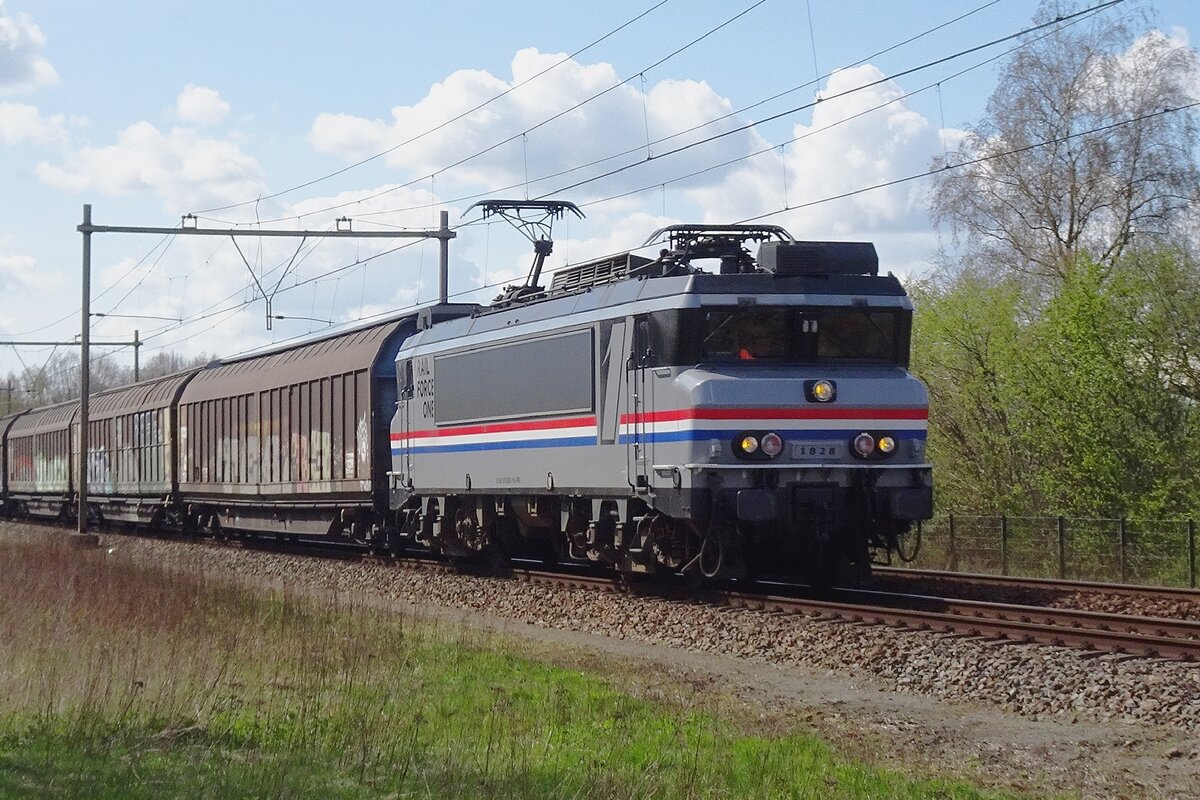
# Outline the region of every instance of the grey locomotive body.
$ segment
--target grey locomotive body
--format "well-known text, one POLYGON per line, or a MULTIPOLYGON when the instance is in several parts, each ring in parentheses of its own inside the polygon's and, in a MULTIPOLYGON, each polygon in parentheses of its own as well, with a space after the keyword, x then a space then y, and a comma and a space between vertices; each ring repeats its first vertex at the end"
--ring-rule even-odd
POLYGON ((878 276, 873 246, 862 244, 766 242, 755 264, 741 247, 742 240, 763 232, 730 228, 670 230, 674 246, 655 261, 624 256, 560 271, 548 293, 421 328, 398 349, 399 400, 392 428, 391 502, 399 535, 448 552, 554 553, 553 557, 606 562, 628 571, 693 570, 709 576, 800 572, 825 580, 841 567, 867 564, 871 548, 894 549, 911 524, 932 514, 932 471, 924 459, 928 400, 923 385, 907 372, 911 305, 894 276, 878 276), (720 259, 720 274, 700 272, 690 254, 720 259))

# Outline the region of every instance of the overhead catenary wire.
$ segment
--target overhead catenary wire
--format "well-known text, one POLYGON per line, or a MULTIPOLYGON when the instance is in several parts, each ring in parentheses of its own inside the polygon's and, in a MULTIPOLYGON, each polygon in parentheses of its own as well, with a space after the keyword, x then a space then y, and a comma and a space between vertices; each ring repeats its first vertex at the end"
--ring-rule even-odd
MULTIPOLYGON (((1031 27, 1018 32, 992 41, 985 44, 976 46, 942 58, 903 71, 887 78, 883 78, 826 98, 827 101, 838 97, 842 97, 880 84, 887 81, 903 75, 908 75, 931 66, 943 63, 970 53, 976 52, 999 43, 1012 40, 1021 36, 1055 25, 1081 18, 1086 14, 1096 13, 1099 11, 1123 1, 1124 0, 1110 0, 1110 2, 1104 3, 1081 12, 1061 17, 1054 21, 1031 27)), ((302 286, 317 281, 325 280, 344 271, 358 266, 358 262, 344 265, 333 270, 328 271, 318 276, 312 277, 298 283, 297 286, 302 286)), ((584 205, 592 205, 609 200, 629 195, 636 192, 625 192, 608 198, 604 198, 600 200, 595 200, 584 205)), ((744 155, 727 163, 738 160, 742 160, 774 149, 775 145, 757 153, 744 155)), ((672 182, 682 180, 704 171, 708 171, 718 167, 710 167, 705 169, 667 182, 672 182)), ((377 257, 391 253, 408 245, 403 245, 396 248, 391 248, 380 252, 374 257, 377 257)), ((800 108, 812 107, 816 103, 810 103, 800 108)), ((903 98, 895 98, 885 105, 889 104, 903 98)), ((592 180, 597 180, 603 176, 598 176, 585 182, 589 182, 592 180)), ((662 185, 666 182, 658 181, 654 186, 662 185)), ((833 125, 841 124, 848 120, 842 120, 833 125)), ((379 223, 374 223, 387 227, 394 227, 379 223)), ((810 135, 817 131, 813 131, 805 135, 810 135)), ((772 213, 781 213, 779 210, 772 213)), ((198 319, 203 319, 203 316, 199 316, 198 319)), ((638 191, 643 191, 646 189, 639 189, 638 191)), ((948 80, 948 77, 941 80, 948 80)))
POLYGON ((1109 0, 1105 3, 1068 15, 1061 15, 1052 21, 1029 27, 1023 30, 893 74, 844 91, 815 100, 759 120, 682 145, 653 157, 630 163, 568 185, 558 187, 538 197, 550 197, 627 171, 657 160, 674 155, 737 133, 745 132, 765 123, 814 107, 820 103, 837 99, 925 70, 1043 29, 1050 26, 1061 24, 1072 19, 1097 12, 1120 3, 1125 0, 1109 0))
MULTIPOLYGON (((154 346, 145 346, 146 352, 155 352, 214 330, 232 315, 257 301, 251 300, 238 302, 225 308, 215 308, 216 304, 178 324, 163 326, 146 334, 142 339, 143 343, 209 320, 215 320, 209 326, 168 342, 154 346)), ((419 241, 410 241, 387 249, 354 263, 347 264, 332 271, 282 289, 279 294, 297 289, 310 283, 327 279, 332 275, 359 266, 363 263, 406 248, 423 244, 419 241)), ((501 285, 503 281, 486 286, 471 288, 454 293, 451 297, 460 297, 501 285)), ((453 231, 484 224, 477 221, 472 221, 453 226, 453 231)), ((96 357, 94 361, 115 356, 121 351, 113 351, 96 357)), ((396 312, 390 311, 362 318, 368 320, 396 312)), ((242 292, 241 288, 226 297, 227 301, 242 292)), ((349 320, 342 324, 356 324, 359 320, 349 320)), ((418 302, 408 307, 416 309, 422 304, 418 302)), ((302 337, 307 334, 298 334, 302 337)))
MULTIPOLYGON (((531 179, 530 183, 536 184, 608 162, 644 150, 648 152, 656 145, 662 144, 755 109, 801 90, 818 84, 838 71, 855 67, 921 39, 997 4, 1001 0, 992 0, 940 24, 811 80, 683 130, 649 141, 644 148, 640 145, 581 164, 531 179)), ((413 211, 471 201, 519 189, 524 183, 518 182, 444 200, 362 213, 361 217, 379 216, 413 211)), ((309 215, 336 211, 363 200, 375 199, 398 189, 418 183, 419 179, 377 192, 359 199, 304 212, 309 215)), ((813 107, 811 103, 783 113, 794 113, 813 107)), ((871 87, 865 84, 850 91, 858 91, 871 87)), ((1109 3, 1093 10, 1100 10, 1114 3, 1109 3)), ((439 173, 448 170, 449 166, 440 168, 439 173)), ((1029 31, 1023 31, 1013 36, 1019 36, 1029 31)), ((1114 0, 1117 4, 1125 0, 1114 0)), ((757 124, 771 120, 761 120, 757 124)), ((644 159, 640 164, 652 159, 644 159)))
MULTIPOLYGON (((257 298, 239 301, 231 306, 219 308, 222 303, 226 303, 244 292, 249 287, 243 286, 198 312, 184 319, 181 324, 163 326, 156 330, 150 330, 142 340, 145 341, 205 320, 217 315, 221 315, 240 310, 258 302, 257 298)), ((355 268, 376 259, 421 243, 417 241, 410 241, 392 247, 388 247, 372 255, 367 256, 325 272, 318 276, 304 280, 290 286, 281 288, 278 293, 282 294, 317 281, 329 279, 333 276, 355 268)), ((263 274, 267 276, 283 265, 281 264, 263 274)), ((452 231, 473 224, 468 223, 463 225, 453 226, 452 231)))
MULTIPOLYGON (((160 248, 165 244, 166 248, 170 248, 170 242, 174 237, 169 235, 165 235, 152 246, 150 250, 137 261, 130 268, 107 287, 97 294, 93 299, 98 300, 103 297, 136 270, 160 248)), ((31 330, 12 333, 13 336, 26 336, 41 332, 74 318, 78 317, 81 309, 77 307, 69 313, 53 321, 31 330)))
MULTIPOLYGON (((244 308, 258 301, 256 297, 238 302, 234 306, 217 309, 220 305, 227 302, 253 288, 252 284, 242 286, 196 313, 184 318, 181 324, 168 326, 149 332, 146 337, 148 339, 195 322, 204 320, 215 314, 244 308)), ((419 241, 410 241, 395 246, 387 247, 372 255, 364 257, 356 256, 355 260, 307 279, 298 281, 291 286, 280 288, 278 295, 315 282, 328 279, 382 257, 422 243, 419 241)), ((477 222, 468 222, 450 226, 451 231, 480 224, 477 222)), ((276 270, 284 266, 286 262, 281 262, 263 273, 263 278, 269 277, 276 270)), ((381 222, 372 222, 375 226, 404 230, 404 226, 389 225, 381 222)), ((312 254, 311 247, 305 258, 312 254)))
MULTIPOLYGON (((243 303, 239 305, 215 312, 205 319, 222 317, 203 329, 180 339, 144 348, 148 352, 154 352, 166 349, 182 341, 212 331, 224 321, 224 317, 243 308, 243 303)), ((408 305, 364 316, 358 319, 338 323, 356 328, 391 315, 400 314, 407 311, 414 311, 428 304, 428 301, 415 301, 408 305)), ((451 299, 465 297, 479 292, 501 287, 511 279, 504 279, 472 288, 460 290, 449 295, 451 299)), ((272 345, 281 344, 302 340, 310 334, 302 333, 272 343, 272 345)), ((171 331, 170 330, 159 332, 156 336, 165 335, 171 331)), ((116 353, 106 353, 96 359, 114 355, 116 353)), ((405 243, 402 247, 412 246, 419 243, 405 243)), ((293 289, 298 287, 287 287, 293 289)))
MULTIPOLYGON (((1200 108, 1200 101, 1175 107, 1163 109, 1136 117, 1011 149, 951 164, 919 173, 802 203, 788 208, 782 208, 738 220, 737 224, 751 223, 787 212, 832 202, 849 197, 929 177, 950 170, 958 169, 1052 145, 1085 136, 1100 133, 1160 116, 1200 108)), ((177 340, 146 347, 147 353, 165 349, 193 337, 213 330, 222 320, 218 320, 207 328, 177 340)), ((421 303, 415 302, 409 305, 353 321, 357 324, 422 307, 421 303)), ((451 297, 458 298, 503 285, 508 280, 503 280, 453 293, 451 297)), ((240 310, 248 304, 243 303, 212 313, 209 317, 222 317, 240 310)), ((155 339, 181 326, 171 326, 152 335, 155 339)), ((291 339, 283 339, 280 343, 301 340, 310 334, 299 334, 291 339)), ((641 250, 648 246, 641 245, 611 255, 641 250)), ((115 351, 96 357, 96 361, 115 355, 115 351)), ((418 242, 409 242, 399 247, 412 246, 418 242)), ((480 223, 466 223, 457 229, 480 223)), ((141 341, 145 342, 153 337, 147 336, 141 341)))
MULTIPOLYGON (((305 215, 328 212, 360 201, 375 199, 392 192, 418 184, 427 179, 469 163, 502 147, 518 140, 630 83, 646 72, 657 68, 732 24, 769 0, 756 0, 752 4, 652 63, 630 77, 610 85, 567 108, 560 110, 551 116, 436 170, 431 174, 419 177, 367 196, 357 198, 346 203, 306 212, 305 215)), ((195 212, 199 216, 245 205, 249 202, 195 212)), ((292 215, 265 221, 271 223, 294 218, 292 215)), ((511 188, 521 188, 520 182, 511 188)), ((267 199, 276 195, 265 196, 260 199, 267 199)))
MULTIPOLYGON (((780 116, 786 115, 815 107, 819 102, 837 99, 896 79, 930 67, 1002 42, 1011 40, 1051 25, 1055 25, 1065 21, 1071 24, 1093 13, 1097 13, 1107 7, 1124 0, 1113 0, 1113 1, 1067 17, 1063 17, 1055 21, 1023 30, 998 40, 926 64, 915 67, 845 91, 836 95, 825 97, 818 101, 811 102, 763 120, 695 142, 683 147, 661 153, 654 158, 661 158, 689 148, 701 145, 730 134, 744 131, 761 124, 776 119, 780 116)), ((540 197, 549 197, 578 187, 642 165, 653 159, 648 158, 620 168, 579 182, 568 187, 562 187, 546 193, 540 197)), ((589 163, 554 173, 534 179, 535 183, 574 172, 587 167, 594 166, 609 160, 641 151, 643 148, 639 146, 624 151, 589 163)), ((666 181, 659 181, 652 185, 655 187, 675 182, 707 172, 719 167, 728 165, 761 154, 767 151, 757 151, 753 153, 739 156, 716 165, 695 171, 679 178, 666 181)), ((754 106, 746 107, 740 111, 732 112, 709 122, 698 125, 688 129, 650 142, 650 146, 662 143, 702 128, 754 107, 763 103, 759 103, 754 106)), ((509 186, 467 196, 452 199, 445 202, 450 204, 472 200, 492 194, 505 191, 515 187, 509 186)), ((597 200, 590 201, 580 204, 586 207, 638 193, 652 187, 647 187, 621 193, 597 200)), ((1026 45, 1023 44, 1019 46, 980 63, 976 68, 1014 51, 1026 45)), ((418 206, 388 211, 368 212, 368 215, 372 214, 395 213, 399 211, 415 210, 418 206)), ((942 82, 949 80, 970 70, 964 70, 942 79, 942 82)), ((965 14, 956 19, 930 30, 932 31, 963 18, 965 14)), ((901 97, 893 99, 890 103, 910 96, 916 92, 909 92, 901 97)), ((776 99, 795 90, 787 90, 789 91, 775 96, 770 99, 776 99)), ((888 52, 884 50, 856 63, 876 57, 879 53, 888 52)), ((787 144, 805 137, 797 137, 782 144, 787 144)), ((980 10, 994 3, 989 3, 974 11, 980 10)), ((812 81, 797 88, 812 85, 812 81)), ((905 42, 913 41, 917 37, 913 37, 905 42)), ((833 125, 841 124, 844 120, 833 125)), ((829 77, 828 73, 825 77, 829 77)))
MULTIPOLYGON (((771 153, 816 135, 824 133, 934 88, 940 89, 941 85, 1003 58, 1027 46, 1028 41, 939 79, 935 82, 897 96, 821 127, 809 129, 802 134, 780 142, 776 142, 758 150, 731 158, 688 173, 616 194, 580 203, 580 207, 592 207, 693 178, 706 173, 771 153)), ((1052 35, 1053 31, 1045 33, 1031 41, 1038 41, 1052 35)), ((786 203, 786 170, 784 176, 786 203)))
MULTIPOLYGON (((902 182, 908 180, 912 180, 918 177, 921 177, 921 175, 917 175, 913 176, 909 176, 905 178, 894 181, 888 182, 871 187, 865 187, 861 189, 854 192, 849 193, 817 201, 810 202, 796 207, 804 207, 809 205, 813 205, 819 202, 824 202, 834 200, 844 196, 848 196, 851 194, 859 193, 863 191, 869 191, 875 188, 881 188, 888 185, 893 185, 897 182, 902 182)), ((1122 1, 1120 0, 1113 0, 1112 2, 1106 3, 1077 13, 1082 14, 1094 12, 1099 10, 1116 4, 1122 1)), ((307 279, 304 283, 307 283, 324 279, 328 279, 329 274, 334 274, 344 269, 350 268, 355 265, 347 265, 346 267, 342 267, 328 274, 307 279)), ((914 70, 911 70, 891 76, 892 77, 888 79, 893 79, 901 75, 908 74, 914 70)), ((783 211, 790 210, 785 208, 775 212, 771 212, 771 214, 775 214, 780 213, 783 211)), ((868 87, 873 84, 868 84, 867 86, 857 87, 856 90, 860 90, 868 87)), ((597 176, 590 180, 599 180, 602 176, 597 176)), ((654 184, 657 185, 666 185, 661 182, 654 184)), ((728 135, 728 132, 727 132, 721 135, 728 135)), ((1020 35, 1022 34, 1014 34, 1013 36, 1020 35)), ((1062 19, 1054 21, 1054 22, 1058 22, 1062 19)), ((1029 31, 1024 31, 1021 33, 1026 33, 1029 31)), ((695 142, 693 144, 689 146, 695 146, 695 142)), ((479 291, 477 289, 470 291, 479 291)), ((371 212, 374 213, 381 213, 379 212, 371 212)), ((988 46, 984 45, 980 47, 988 46)), ((1053 23, 1047 23, 1050 24, 1055 24, 1053 23)), ((1011 37, 1005 37, 1008 38, 1013 38, 1011 37)), ((679 148, 682 149, 687 149, 685 148, 679 148)))
POLYGON ((825 197, 792 206, 738 220, 736 224, 743 224, 757 221, 786 212, 806 208, 929 177, 946 171, 959 169, 1069 141, 1082 137, 1104 132, 1169 114, 1200 108, 1200 100, 1176 107, 1166 108, 1128 119, 1056 137, 1027 145, 944 165, 940 167, 825 197))
MULTIPOLYGON (((162 249, 158 256, 145 272, 124 295, 115 302, 111 304, 110 309, 105 315, 112 316, 112 312, 117 308, 136 291, 142 286, 145 281, 155 269, 169 250, 177 237, 173 236, 163 237, 168 240, 166 244, 162 249)), ((118 281, 112 284, 93 300, 97 300, 117 285, 118 281)), ((127 272, 126 276, 132 273, 127 272)))
POLYGON ((199 214, 208 214, 240 207, 279 197, 315 185, 379 159, 444 128, 480 110, 579 56, 647 16, 671 0, 660 0, 630 19, 584 46, 528 78, 491 97, 467 110, 393 146, 326 175, 312 179, 280 191, 245 201, 195 212, 199 214))
MULTIPOLYGON (((1022 153, 1085 136, 1092 135, 1167 114, 1180 112, 1200 107, 1200 101, 1176 107, 1164 109, 1117 122, 1003 151, 946 165, 897 179, 886 181, 795 205, 789 208, 783 208, 738 220, 739 224, 755 222, 778 214, 832 202, 849 197, 932 176, 936 174, 1022 153)), ((504 280, 487 285, 460 291, 453 295, 457 297, 500 286, 504 280)), ((238 310, 240 306, 217 312, 222 314, 238 310)), ((645 249, 641 246, 635 246, 630 251, 645 249)), ((411 308, 420 307, 414 303, 411 308)))

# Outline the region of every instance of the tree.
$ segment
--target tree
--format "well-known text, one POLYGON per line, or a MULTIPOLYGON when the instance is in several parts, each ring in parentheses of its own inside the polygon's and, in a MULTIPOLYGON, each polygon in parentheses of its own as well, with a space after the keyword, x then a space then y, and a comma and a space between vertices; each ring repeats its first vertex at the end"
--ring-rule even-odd
MULTIPOLYGON (((1196 117, 1188 88, 1200 74, 1196 51, 1158 31, 1136 28, 1137 19, 1096 17, 1037 33, 1008 59, 981 123, 968 129, 958 150, 942 158, 931 199, 934 219, 953 228, 962 261, 916 291, 913 365, 930 387, 930 459, 938 466, 939 506, 950 510, 1046 514, 1188 514, 1200 498, 1200 477, 1192 467, 1200 453, 1200 282, 1194 257, 1200 228, 1191 205, 1200 202, 1196 117)), ((1053 20, 1065 3, 1044 0, 1036 21, 1053 20)))
POLYGON ((1195 372, 1200 369, 1200 327, 1186 306, 1200 304, 1200 291, 1190 279, 1194 269, 1177 253, 1163 251, 1129 256, 1109 267, 1081 257, 1050 298, 1031 303, 1015 278, 989 279, 970 270, 910 287, 915 306, 912 367, 930 389, 929 459, 935 464, 938 507, 947 511, 988 514, 1113 516, 1188 516, 1200 500, 1200 404, 1195 372))
POLYGON ((1197 280, 1200 270, 1186 253, 1164 249, 1134 254, 1136 274, 1143 277, 1146 288, 1146 298, 1140 311, 1139 329, 1148 345, 1143 357, 1146 362, 1156 365, 1158 382, 1166 392, 1187 399, 1192 406, 1200 405, 1200 284, 1197 280))
POLYGON ((931 279, 909 287, 916 310, 913 329, 912 368, 928 387, 930 411, 929 459, 935 466, 937 504, 940 509, 959 512, 989 514, 1002 510, 1017 513, 1040 507, 1035 480, 1035 452, 1026 446, 1028 406, 1018 376, 1022 356, 1021 295, 1019 284, 1011 280, 991 281, 969 272, 947 277, 931 279))
MULTIPOLYGON (((79 398, 80 368, 78 352, 57 352, 39 367, 27 366, 19 373, 9 373, 4 384, 4 400, 0 402, 0 417, 14 411, 64 402, 79 398)), ((150 358, 140 372, 140 380, 147 380, 206 365, 213 359, 208 355, 184 356, 176 353, 160 352, 150 358)), ((93 357, 89 384, 92 394, 133 383, 133 367, 119 365, 110 358, 93 357)))
POLYGON ((204 353, 193 356, 185 356, 178 353, 167 351, 159 351, 149 359, 140 369, 140 379, 147 380, 174 374, 189 369, 203 366, 211 362, 214 357, 204 353))
MULTIPOLYGON (((1161 297, 1154 280, 1136 269, 1124 268, 1107 275, 1098 262, 1081 260, 1043 310, 1039 319, 1027 327, 1017 377, 1033 415, 1028 429, 1036 433, 1025 442, 1037 465, 1035 481, 1049 506, 1063 513, 1090 516, 1121 514, 1140 517, 1189 513, 1198 477, 1192 466, 1200 448, 1196 447, 1197 419, 1194 403, 1171 389, 1156 354, 1171 349, 1177 332, 1151 320, 1162 319, 1161 297)), ((1165 259, 1158 265, 1157 277, 1166 277, 1172 261, 1165 259)))
MULTIPOLYGON (((1198 72, 1196 51, 1154 29, 1135 38, 1129 19, 1096 16, 1084 21, 1038 33, 1007 60, 981 123, 969 128, 958 150, 936 160, 935 166, 950 168, 939 173, 932 194, 935 221, 950 224, 966 250, 968 264, 990 273, 1036 277, 1029 287, 1046 293, 1069 273, 1076 258, 1087 252, 1103 267, 1116 263, 1133 243, 1177 235, 1188 222, 1189 206, 1200 200, 1200 173, 1195 162, 1197 131, 1194 112, 1179 109, 1194 101, 1187 88, 1198 72)), ((1035 21, 1047 22, 1063 11, 1063 3, 1044 0, 1035 21)))

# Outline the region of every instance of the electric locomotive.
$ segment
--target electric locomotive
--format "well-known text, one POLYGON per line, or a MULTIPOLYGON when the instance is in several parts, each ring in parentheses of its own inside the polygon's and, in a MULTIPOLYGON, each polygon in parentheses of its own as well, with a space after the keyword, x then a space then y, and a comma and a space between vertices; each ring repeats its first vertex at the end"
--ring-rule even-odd
POLYGON ((396 536, 451 554, 495 553, 606 563, 626 572, 673 571, 713 577, 803 575, 823 583, 862 571, 875 559, 896 551, 913 524, 932 515, 932 474, 925 457, 928 393, 907 370, 912 306, 897 278, 880 274, 873 244, 795 241, 779 226, 707 226, 667 227, 650 238, 668 243, 655 260, 627 253, 562 269, 546 290, 536 284, 550 242, 536 239, 532 278, 486 307, 466 307, 437 323, 426 313, 396 352, 398 398, 391 430, 392 468, 387 477, 396 536))

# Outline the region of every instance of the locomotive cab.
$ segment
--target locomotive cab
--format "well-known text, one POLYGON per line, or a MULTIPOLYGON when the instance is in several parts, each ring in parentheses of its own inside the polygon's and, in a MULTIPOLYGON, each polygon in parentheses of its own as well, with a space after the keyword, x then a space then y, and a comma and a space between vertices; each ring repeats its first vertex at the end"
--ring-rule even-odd
POLYGON ((725 550, 724 572, 736 569, 829 574, 831 568, 866 567, 871 550, 894 551, 911 524, 932 514, 932 487, 925 455, 927 393, 906 370, 911 311, 903 297, 858 298, 773 294, 766 285, 750 303, 730 307, 723 296, 700 297, 701 306, 661 312, 645 319, 650 356, 645 359, 652 386, 646 397, 654 405, 638 434, 654 462, 647 477, 659 508, 674 516, 690 515, 705 527, 713 546, 725 550))

